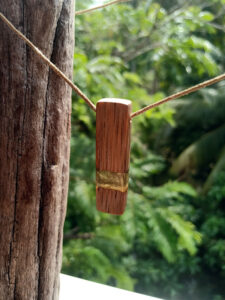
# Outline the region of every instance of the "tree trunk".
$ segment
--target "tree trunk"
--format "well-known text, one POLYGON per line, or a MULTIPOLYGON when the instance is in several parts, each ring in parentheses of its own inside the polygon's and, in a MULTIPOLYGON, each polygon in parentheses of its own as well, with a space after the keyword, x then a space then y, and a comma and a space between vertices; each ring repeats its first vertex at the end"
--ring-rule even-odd
MULTIPOLYGON (((40 299, 58 299, 59 275, 61 264, 62 234, 66 208, 68 184, 69 166, 71 91, 65 82, 56 75, 5 25, 0 20, 0 300, 19 299, 23 300, 40 299)), ((72 70, 74 30, 74 0, 0 0, 0 11, 62 70, 72 78, 72 70)))

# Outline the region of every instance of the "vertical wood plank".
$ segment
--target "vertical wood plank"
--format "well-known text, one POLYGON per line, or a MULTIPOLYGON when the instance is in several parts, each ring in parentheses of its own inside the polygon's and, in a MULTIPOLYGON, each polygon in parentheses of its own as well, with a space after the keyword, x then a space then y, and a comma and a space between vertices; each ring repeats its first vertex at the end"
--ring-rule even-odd
MULTIPOLYGON (((60 78, 0 20, 0 300, 57 300, 59 292, 59 276, 62 258, 62 244, 63 226, 66 210, 69 175, 71 94, 71 88, 60 78)), ((74 0, 56 0, 52 1, 40 0, 0 0, 0 11, 22 32, 56 65, 68 76, 72 79, 73 69, 74 25, 74 0)))
POLYGON ((128 100, 110 98, 98 101, 96 109, 96 188, 96 206, 99 211, 120 215, 124 212, 126 204, 127 194, 126 180, 128 184, 128 178, 130 155, 130 141, 131 119, 130 117, 131 113, 131 102, 128 100))

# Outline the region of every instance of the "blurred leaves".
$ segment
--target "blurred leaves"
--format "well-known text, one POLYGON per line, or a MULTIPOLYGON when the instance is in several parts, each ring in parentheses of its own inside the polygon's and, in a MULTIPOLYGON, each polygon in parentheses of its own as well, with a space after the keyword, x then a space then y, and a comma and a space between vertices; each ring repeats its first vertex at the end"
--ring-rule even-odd
MULTIPOLYGON (((224 232, 225 227, 224 202, 225 196, 224 179, 224 133, 225 93, 222 83, 185 98, 149 111, 133 120, 129 190, 127 208, 124 216, 113 216, 97 212, 95 206, 95 115, 77 95, 73 94, 72 113, 71 160, 69 195, 67 215, 64 229, 65 233, 63 263, 63 272, 83 278, 168 299, 218 300, 224 298, 225 263, 224 232)), ((102 98, 113 97, 131 99, 133 111, 155 102, 170 94, 204 80, 223 71, 225 65, 224 52, 224 32, 219 29, 225 26, 223 0, 189 1, 178 0, 164 1, 132 1, 76 17, 76 47, 74 57, 74 81, 95 103, 102 98)), ((77 0, 78 9, 86 8, 92 1, 86 3, 77 0)))

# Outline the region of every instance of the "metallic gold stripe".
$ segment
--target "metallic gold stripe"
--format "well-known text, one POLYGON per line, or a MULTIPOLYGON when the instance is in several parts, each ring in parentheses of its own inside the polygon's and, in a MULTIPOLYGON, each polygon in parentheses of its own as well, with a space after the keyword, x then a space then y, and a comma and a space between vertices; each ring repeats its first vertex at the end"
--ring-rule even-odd
POLYGON ((96 169, 96 187, 100 187, 102 188, 116 190, 122 192, 126 192, 128 188, 129 173, 121 173, 106 171, 97 171, 96 169))

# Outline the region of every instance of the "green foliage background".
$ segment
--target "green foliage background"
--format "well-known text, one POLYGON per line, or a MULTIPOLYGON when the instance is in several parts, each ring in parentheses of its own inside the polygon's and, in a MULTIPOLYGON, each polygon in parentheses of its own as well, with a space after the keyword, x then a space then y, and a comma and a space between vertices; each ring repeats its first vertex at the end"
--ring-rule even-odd
MULTIPOLYGON (((72 115, 71 169, 67 216, 65 224, 63 266, 64 273, 126 289, 167 299, 191 299, 218 300, 225 299, 225 201, 225 86, 223 82, 192 95, 147 112, 133 120, 129 192, 126 213, 122 216, 112 216, 98 212, 95 208, 95 115, 77 95, 73 94, 72 115)), ((131 99, 134 111, 165 96, 224 72, 225 26, 225 0, 188 1, 178 0, 169 1, 137 0, 114 6, 76 17, 76 45, 74 57, 74 81, 95 103, 102 98, 113 97, 131 99)), ((93 2, 77 0, 77 10, 86 8, 93 2)))

